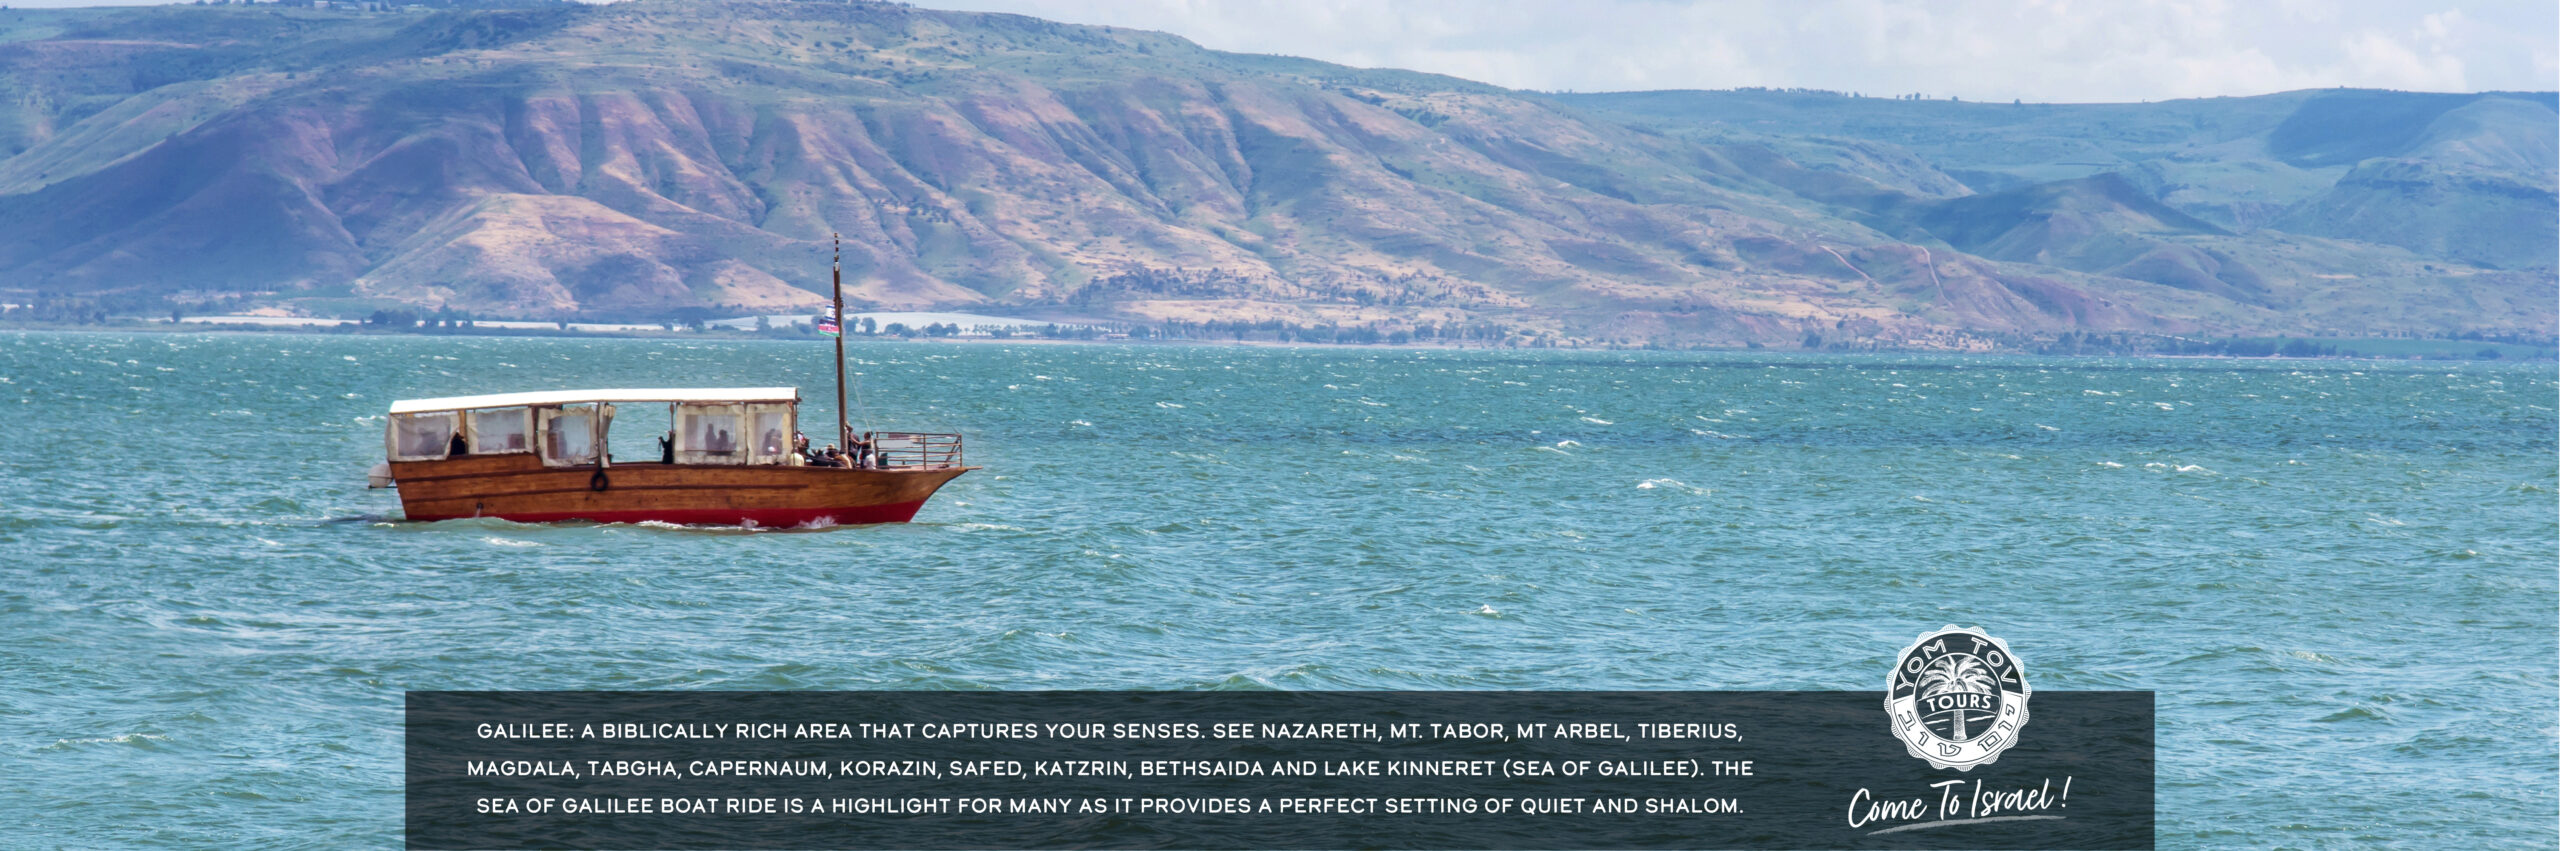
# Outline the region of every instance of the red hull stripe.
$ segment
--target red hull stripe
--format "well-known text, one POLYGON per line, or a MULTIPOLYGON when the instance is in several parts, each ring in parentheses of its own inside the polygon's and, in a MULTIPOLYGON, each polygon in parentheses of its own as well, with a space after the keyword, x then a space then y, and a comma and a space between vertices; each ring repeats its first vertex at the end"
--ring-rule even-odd
MULTIPOLYGON (((503 514, 481 515, 515 522, 534 523, 580 520, 607 523, 635 523, 651 521, 682 525, 738 526, 750 524, 767 528, 791 528, 823 522, 844 525, 908 522, 924 505, 923 499, 913 502, 857 507, 734 509, 661 509, 503 514)), ((441 516, 410 516, 415 521, 463 519, 473 515, 445 515, 441 516)))

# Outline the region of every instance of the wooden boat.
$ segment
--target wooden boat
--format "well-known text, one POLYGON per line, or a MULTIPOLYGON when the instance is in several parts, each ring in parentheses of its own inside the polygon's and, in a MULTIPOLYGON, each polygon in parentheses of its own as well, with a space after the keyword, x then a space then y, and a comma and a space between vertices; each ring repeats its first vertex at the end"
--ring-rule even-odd
POLYGON ((393 405, 386 435, 389 474, 410 520, 491 517, 524 522, 571 520, 765 526, 906 522, 940 486, 965 472, 959 435, 894 432, 869 434, 871 469, 807 466, 792 449, 799 399, 794 388, 634 389, 521 393, 400 401, 393 405), (675 424, 673 449, 645 462, 611 458, 601 452, 616 412, 635 403, 664 403, 675 424))
MULTIPOLYGON (((857 444, 844 410, 843 342, 836 337, 837 430, 842 447, 870 446, 850 467, 812 465, 795 448, 801 398, 795 388, 706 388, 545 391, 396 401, 385 432, 388 461, 373 472, 375 486, 397 486, 407 518, 424 521, 484 516, 528 523, 573 520, 777 527, 907 522, 942 485, 975 467, 965 466, 959 434, 872 432, 857 444), (608 449, 611 425, 622 405, 666 405, 670 427, 652 461, 616 460, 608 449)), ((835 317, 843 315, 839 266, 835 317)))

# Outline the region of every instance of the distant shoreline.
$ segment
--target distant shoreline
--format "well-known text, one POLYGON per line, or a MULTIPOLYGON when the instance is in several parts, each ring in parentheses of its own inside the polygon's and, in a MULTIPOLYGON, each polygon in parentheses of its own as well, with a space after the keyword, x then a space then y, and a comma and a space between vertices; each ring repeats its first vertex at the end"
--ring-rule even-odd
MULTIPOLYGON (((1510 346, 1437 342, 1357 343, 1179 338, 1175 339, 1081 339, 1020 335, 997 337, 982 335, 933 337, 853 334, 847 341, 888 343, 1179 346, 1369 350, 1478 351, 1669 352, 1806 355, 1845 354, 1915 354, 2038 357, 2384 362, 2389 363, 2560 363, 2553 347, 2507 342, 2429 339, 2407 341, 2500 350, 2498 358, 2355 355, 2251 355, 2142 352, 2041 352, 2010 350, 1980 352, 1884 347, 1854 350, 1759 347, 1577 346, 1510 346), (2517 357, 2504 352, 2521 349, 2532 351, 2531 356, 2517 357)), ((718 340, 788 342, 823 342, 827 335, 745 330, 717 326, 712 330, 650 328, 631 323, 570 323, 574 326, 611 326, 612 330, 556 330, 522 325, 400 329, 373 328, 344 320, 328 320, 339 324, 231 323, 196 321, 137 320, 121 324, 0 323, 0 333, 256 333, 324 336, 718 340)))

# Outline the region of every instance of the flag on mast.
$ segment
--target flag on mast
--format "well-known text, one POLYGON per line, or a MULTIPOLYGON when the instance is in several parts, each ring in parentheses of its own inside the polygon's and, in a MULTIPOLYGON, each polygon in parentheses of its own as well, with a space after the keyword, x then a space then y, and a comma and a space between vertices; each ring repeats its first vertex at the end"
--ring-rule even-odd
POLYGON ((831 307, 828 312, 818 318, 816 325, 817 330, 821 333, 833 336, 841 336, 841 329, 839 319, 834 315, 834 311, 831 307))

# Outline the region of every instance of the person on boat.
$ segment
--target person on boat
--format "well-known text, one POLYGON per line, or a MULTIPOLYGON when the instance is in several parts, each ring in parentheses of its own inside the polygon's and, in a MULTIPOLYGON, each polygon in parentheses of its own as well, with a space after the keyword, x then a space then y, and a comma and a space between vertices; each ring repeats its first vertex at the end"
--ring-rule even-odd
POLYGON ((817 461, 817 456, 811 446, 809 439, 805 433, 795 432, 792 447, 793 463, 800 464, 814 465, 817 461))
POLYGON ((848 466, 864 469, 876 469, 877 461, 875 450, 872 441, 862 436, 850 436, 851 447, 850 458, 852 462, 848 466))
POLYGON ((661 463, 668 464, 675 464, 675 439, 676 433, 670 429, 666 434, 658 439, 661 450, 661 463))
POLYGON ((816 463, 818 466, 837 467, 847 467, 847 459, 834 444, 830 444, 822 450, 816 463))
POLYGON ((468 445, 464 435, 461 431, 457 430, 452 435, 448 449, 448 456, 465 456, 469 455, 468 445))

